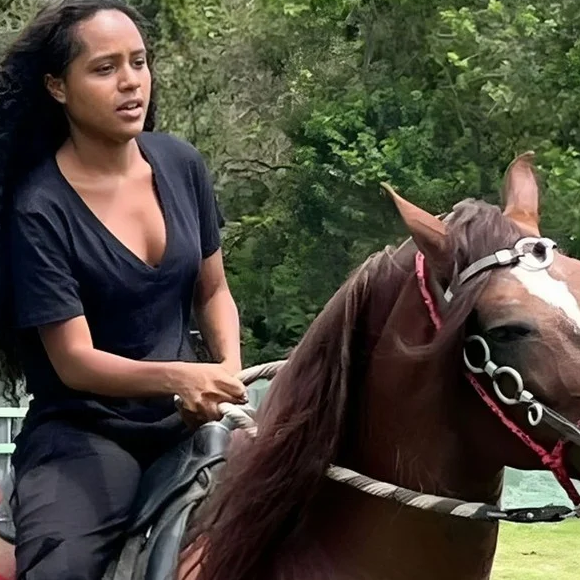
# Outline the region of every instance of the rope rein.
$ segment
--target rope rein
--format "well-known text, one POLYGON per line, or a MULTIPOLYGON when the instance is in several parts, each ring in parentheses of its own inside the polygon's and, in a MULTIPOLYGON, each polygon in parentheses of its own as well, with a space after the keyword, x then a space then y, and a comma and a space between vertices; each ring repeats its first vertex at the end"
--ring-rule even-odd
MULTIPOLYGON (((326 473, 327 477, 336 482, 348 485, 366 494, 394 501, 400 505, 473 520, 490 522, 507 521, 522 523, 556 522, 575 517, 580 517, 580 510, 561 506, 552 506, 501 510, 498 506, 477 502, 471 502, 422 493, 389 483, 382 482, 340 466, 330 465, 326 473)), ((258 434, 258 425, 255 420, 255 410, 248 404, 239 406, 229 403, 220 403, 218 407, 225 420, 230 422, 235 429, 242 429, 254 440, 258 434)), ((285 359, 244 369, 237 376, 246 386, 259 379, 271 380, 286 363, 285 359)))

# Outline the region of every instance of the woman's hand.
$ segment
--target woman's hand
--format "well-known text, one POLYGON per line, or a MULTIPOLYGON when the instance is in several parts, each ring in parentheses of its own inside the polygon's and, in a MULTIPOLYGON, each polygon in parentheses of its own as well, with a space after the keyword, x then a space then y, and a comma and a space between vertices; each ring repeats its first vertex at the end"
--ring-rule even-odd
POLYGON ((218 404, 224 402, 236 404, 243 404, 247 402, 246 388, 242 382, 233 376, 229 369, 222 363, 197 363, 175 362, 175 392, 181 399, 179 404, 184 420, 189 426, 197 427, 204 422, 221 419, 221 414, 218 409, 218 404))

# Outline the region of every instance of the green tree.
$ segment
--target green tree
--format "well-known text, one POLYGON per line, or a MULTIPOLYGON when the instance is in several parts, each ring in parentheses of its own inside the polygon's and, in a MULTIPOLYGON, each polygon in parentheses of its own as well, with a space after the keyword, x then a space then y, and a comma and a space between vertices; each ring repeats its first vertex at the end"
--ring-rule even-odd
MULTIPOLYGON (((241 311, 246 364, 283 356, 299 340, 313 318, 350 271, 372 251, 401 240, 405 233, 389 202, 380 195, 378 182, 386 179, 413 201, 435 213, 449 211, 455 202, 468 196, 497 201, 502 172, 517 152, 535 149, 544 186, 543 229, 573 253, 579 253, 578 224, 580 205, 575 199, 580 181, 578 122, 580 77, 579 4, 572 0, 518 2, 514 0, 253 0, 133 0, 152 23, 158 79, 159 127, 191 141, 204 153, 214 173, 217 195, 227 217, 224 245, 228 275, 241 311)), ((0 43, 6 41, 37 5, 36 0, 13 0, 13 7, 1 15, 0 43)))

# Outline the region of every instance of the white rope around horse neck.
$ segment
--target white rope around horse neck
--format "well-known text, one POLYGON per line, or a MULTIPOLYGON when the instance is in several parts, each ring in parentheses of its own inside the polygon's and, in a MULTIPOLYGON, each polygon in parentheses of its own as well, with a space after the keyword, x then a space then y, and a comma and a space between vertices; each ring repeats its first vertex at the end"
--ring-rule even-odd
MULTIPOLYGON (((470 518, 477 512, 482 510, 486 504, 480 503, 467 503, 460 500, 448 499, 428 494, 420 493, 391 484, 379 481, 342 467, 331 465, 326 473, 327 477, 337 482, 346 484, 357 489, 362 492, 373 496, 392 500, 411 507, 470 518)), ((219 408, 225 419, 231 422, 235 427, 246 431, 251 438, 256 438, 258 430, 258 426, 253 416, 255 411, 248 405, 241 406, 228 403, 220 403, 219 408)))
POLYGON ((259 379, 271 380, 277 373, 287 362, 286 360, 279 360, 277 361, 269 362, 250 367, 243 370, 236 375, 238 379, 246 385, 248 385, 259 379))
MULTIPOLYGON (((385 499, 393 500, 399 504, 423 510, 475 520, 493 521, 509 519, 510 515, 499 507, 479 502, 468 502, 461 500, 422 493, 389 483, 379 481, 346 468, 330 465, 326 472, 328 478, 336 482, 348 485, 366 494, 385 499)), ((258 425, 255 420, 255 410, 249 404, 241 405, 236 405, 229 403, 220 403, 218 407, 225 420, 229 421, 234 427, 242 429, 253 439, 257 437, 258 431, 258 425)), ((251 367, 240 372, 237 376, 243 383, 247 385, 261 378, 270 380, 287 361, 282 360, 251 367)), ((580 516, 576 510, 569 510, 561 519, 580 516)), ((536 515, 529 509, 526 517, 530 521, 536 521, 536 515)))

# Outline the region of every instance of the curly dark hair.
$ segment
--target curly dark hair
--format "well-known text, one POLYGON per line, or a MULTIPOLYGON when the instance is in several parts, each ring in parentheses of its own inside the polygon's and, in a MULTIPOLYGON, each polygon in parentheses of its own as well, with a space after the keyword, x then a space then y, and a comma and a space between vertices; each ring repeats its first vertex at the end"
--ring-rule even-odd
MULTIPOLYGON (((14 332, 6 233, 13 193, 18 184, 34 166, 47 156, 54 155, 69 135, 69 127, 63 107, 52 98, 45 87, 45 74, 62 77, 68 66, 83 48, 76 34, 77 25, 102 10, 120 10, 136 24, 147 44, 146 23, 138 12, 121 0, 50 0, 35 16, 1 57, 0 64, 0 309, 0 374, 5 378, 4 395, 15 404, 18 399, 18 386, 22 378, 22 370, 17 351, 16 336, 14 332)), ((153 93, 143 129, 153 131, 155 122, 155 104, 153 93)), ((153 58, 148 50, 150 63, 153 58)))

